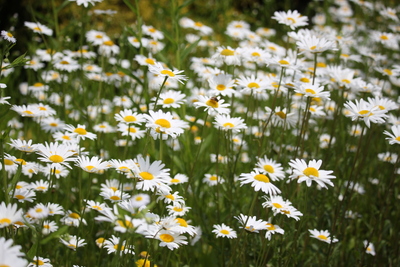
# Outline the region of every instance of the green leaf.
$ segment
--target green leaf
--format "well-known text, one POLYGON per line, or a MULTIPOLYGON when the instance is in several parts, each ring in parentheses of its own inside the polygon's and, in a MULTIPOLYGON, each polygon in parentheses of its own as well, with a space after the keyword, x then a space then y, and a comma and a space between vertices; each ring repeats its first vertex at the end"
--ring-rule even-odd
POLYGON ((182 5, 178 7, 178 10, 180 10, 193 3, 195 0, 186 0, 182 5))
POLYGON ((52 233, 48 236, 42 240, 40 242, 41 245, 43 245, 47 243, 51 240, 57 238, 58 238, 64 234, 65 233, 66 233, 69 227, 70 226, 64 225, 66 226, 63 226, 56 231, 52 233))
POLYGON ((192 50, 196 47, 197 47, 198 43, 200 42, 202 38, 199 38, 198 40, 193 43, 189 46, 184 49, 181 55, 181 61, 185 61, 184 60, 192 50))
POLYGON ((132 13, 133 11, 136 15, 137 11, 136 13, 136 8, 131 4, 129 0, 123 0, 123 2, 131 9, 132 13))
POLYGON ((56 8, 56 12, 57 14, 65 7, 70 3, 72 2, 68 0, 67 0, 65 1, 61 4, 61 5, 56 8))
POLYGON ((31 248, 29 250, 26 255, 28 259, 33 259, 36 255, 38 244, 39 246, 38 242, 35 242, 31 248))
POLYGON ((143 86, 144 84, 142 83, 144 82, 139 79, 139 78, 132 74, 133 73, 129 70, 121 67, 118 67, 118 70, 122 72, 132 78, 136 80, 139 84, 143 86))
POLYGON ((3 68, 6 69, 7 69, 15 67, 27 65, 26 64, 27 61, 28 63, 29 59, 25 58, 26 52, 25 53, 17 58, 9 65, 3 68))

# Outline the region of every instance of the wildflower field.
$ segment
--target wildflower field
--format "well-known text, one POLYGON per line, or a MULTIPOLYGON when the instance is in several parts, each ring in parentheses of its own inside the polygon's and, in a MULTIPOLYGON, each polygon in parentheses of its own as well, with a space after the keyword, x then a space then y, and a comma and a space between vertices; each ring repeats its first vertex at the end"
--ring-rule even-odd
POLYGON ((17 16, 12 17, 9 28, 0 29, 0 162, 0 267, 68 266, 160 266, 400 266, 400 166, 399 162, 400 128, 399 98, 400 80, 400 35, 399 4, 394 1, 367 1, 355 0, 311 1, 303 14, 289 5, 286 10, 273 9, 272 1, 259 1, 258 9, 239 12, 228 5, 236 1, 156 1, 122 0, 118 10, 103 8, 108 0, 52 0, 39 10, 28 6, 30 20, 23 21, 17 16), (271 14, 258 21, 262 10, 269 10, 271 14), (151 2, 158 3, 150 10, 151 2))

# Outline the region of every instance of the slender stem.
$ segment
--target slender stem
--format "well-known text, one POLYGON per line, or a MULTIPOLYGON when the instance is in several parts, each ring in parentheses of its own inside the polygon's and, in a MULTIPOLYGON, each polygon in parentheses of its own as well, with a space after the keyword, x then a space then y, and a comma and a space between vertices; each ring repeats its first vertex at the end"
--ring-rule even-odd
POLYGON ((165 77, 161 86, 159 90, 155 101, 154 108, 154 109, 158 109, 155 107, 157 107, 157 103, 159 99, 161 92, 168 78, 168 76, 165 76, 165 77))

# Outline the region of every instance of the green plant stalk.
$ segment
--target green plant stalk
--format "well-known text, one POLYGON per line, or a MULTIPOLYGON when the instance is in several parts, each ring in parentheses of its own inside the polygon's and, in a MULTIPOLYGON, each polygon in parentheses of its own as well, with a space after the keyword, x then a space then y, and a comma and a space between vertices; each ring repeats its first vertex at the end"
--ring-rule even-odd
POLYGON ((2 170, 1 169, 2 174, 3 190, 4 190, 3 194, 5 203, 8 204, 10 203, 10 197, 8 193, 8 180, 7 173, 5 169, 4 148, 4 135, 3 133, 0 139, 0 151, 2 170))
POLYGON ((154 108, 156 111, 157 107, 157 103, 159 99, 161 92, 168 78, 168 76, 165 76, 165 77, 161 86, 156 97, 154 108))

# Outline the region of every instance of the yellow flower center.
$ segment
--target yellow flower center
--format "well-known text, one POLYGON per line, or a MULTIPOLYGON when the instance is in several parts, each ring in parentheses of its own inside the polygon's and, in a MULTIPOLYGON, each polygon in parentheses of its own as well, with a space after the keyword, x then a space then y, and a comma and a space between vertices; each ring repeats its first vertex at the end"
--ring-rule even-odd
POLYGON ((171 104, 175 102, 173 98, 167 98, 165 99, 164 99, 163 103, 166 104, 171 104))
POLYGON ((305 89, 305 92, 308 93, 315 95, 316 93, 314 90, 310 89, 305 89))
POLYGON ((153 59, 149 58, 148 57, 145 61, 146 63, 151 65, 155 65, 155 61, 153 59))
POLYGON ((125 248, 125 246, 121 245, 120 247, 119 244, 117 244, 113 246, 115 250, 119 250, 123 251, 125 248))
POLYGON ((225 235, 229 235, 229 231, 224 229, 219 231, 221 232, 220 233, 224 234, 225 235))
POLYGON ((388 40, 389 39, 388 36, 385 35, 381 35, 380 38, 382 40, 388 40))
POLYGON ((369 113, 371 111, 367 110, 363 110, 359 111, 360 116, 361 115, 365 115, 369 113))
POLYGON ((74 213, 69 214, 69 217, 75 219, 80 219, 80 215, 76 213, 72 212, 74 213))
POLYGON ((183 208, 175 207, 172 209, 177 212, 179 212, 183 211, 183 208))
POLYGON ((104 40, 103 45, 111 46, 115 44, 110 40, 106 41, 105 42, 104 40))
POLYGON ((123 118, 125 122, 133 122, 137 120, 136 117, 132 116, 133 115, 128 115, 123 118))
POLYGON ((11 225, 11 220, 7 218, 2 218, 4 219, 0 219, 0 225, 5 224, 9 225, 10 223, 11 225))
POLYGON ((204 25, 200 22, 195 22, 195 26, 200 27, 202 27, 204 25))
POLYGON ((34 30, 42 32, 40 31, 42 31, 40 27, 36 26, 36 27, 32 29, 34 30))
POLYGON ((163 242, 168 242, 166 243, 172 242, 174 241, 174 237, 168 234, 162 234, 161 233, 160 238, 163 242))
POLYGON ((41 87, 45 84, 41 83, 36 83, 32 86, 37 87, 41 87))
POLYGON ((169 194, 164 197, 172 200, 175 200, 175 197, 171 194, 169 194))
POLYGON ((384 72, 390 76, 393 74, 391 70, 387 69, 384 69, 383 72, 384 72))
POLYGON ((313 167, 307 167, 303 172, 304 175, 309 176, 319 177, 319 173, 317 169, 313 167))
POLYGON ((28 110, 22 112, 29 115, 35 114, 34 113, 28 110))
POLYGON ((39 186, 35 189, 40 190, 44 190, 48 188, 44 186, 43 186, 39 186))
POLYGON ((267 223, 267 229, 270 230, 276 230, 276 228, 273 224, 267 223))
POLYGON ((4 159, 4 164, 9 166, 14 165, 14 162, 13 161, 8 159, 4 159))
POLYGON ((169 181, 172 183, 178 183, 181 181, 178 179, 174 179, 176 178, 172 179, 169 181))
POLYGON ((317 46, 314 46, 310 47, 310 50, 314 50, 318 47, 317 46))
POLYGON ((236 53, 235 52, 234 50, 227 49, 223 49, 220 53, 221 55, 226 56, 232 56, 236 53))
POLYGON ((20 200, 25 199, 25 196, 21 195, 15 195, 15 199, 16 198, 20 200))
POLYGON ((35 211, 38 213, 42 212, 44 210, 40 208, 37 208, 35 211))
POLYGON ((110 199, 116 201, 120 200, 121 198, 117 196, 111 196, 110 199))
POLYGON ((278 112, 277 112, 274 114, 278 116, 282 119, 285 119, 286 118, 286 114, 284 112, 280 111, 278 112))
POLYGON ((280 64, 283 65, 287 65, 291 64, 287 61, 285 60, 281 60, 277 62, 280 64))
POLYGON ((99 206, 95 205, 96 206, 92 206, 92 210, 93 209, 101 211, 104 210, 99 206))
POLYGON ((304 77, 300 79, 301 82, 308 83, 310 82, 310 79, 309 79, 305 77, 304 77))
POLYGON ((345 83, 350 84, 351 83, 350 80, 346 79, 342 79, 342 82, 345 83))
POLYGON ((261 55, 257 52, 253 52, 251 55, 251 56, 256 57, 260 57, 261 55))
POLYGON ((290 17, 286 19, 288 20, 292 23, 294 23, 292 24, 296 23, 296 20, 292 18, 291 19, 290 17))
POLYGON ((274 169, 273 166, 269 165, 264 165, 263 167, 265 171, 267 171, 269 173, 274 173, 274 169))
POLYGON ((252 82, 248 84, 247 87, 252 88, 260 88, 259 84, 254 82, 252 82))
POLYGON ((130 134, 131 133, 136 133, 137 131, 135 128, 131 127, 129 129, 130 134))
POLYGON ((8 32, 7 32, 7 36, 11 38, 14 36, 10 33, 8 32))
POLYGON ((171 126, 170 122, 168 120, 164 119, 157 119, 155 122, 155 124, 160 125, 162 127, 166 128, 170 128, 171 126))
POLYGON ((234 126, 235 125, 229 122, 226 123, 225 124, 224 122, 223 127, 228 128, 233 128, 234 126))
POLYGON ((348 58, 350 56, 347 54, 341 54, 342 57, 348 58))
POLYGON ((319 240, 320 239, 327 240, 327 237, 324 235, 318 235, 319 240))
POLYGON ((210 99, 206 101, 206 105, 207 105, 213 108, 217 108, 219 107, 219 103, 215 100, 214 99, 210 99))
POLYGON ((214 175, 215 176, 212 176, 208 179, 212 181, 217 181, 218 177, 214 175))
POLYGON ((167 75, 171 77, 174 77, 175 75, 172 71, 168 70, 162 70, 160 73, 164 75, 167 75))
POLYGON ((95 169, 95 167, 91 165, 85 167, 86 169, 86 170, 90 171, 94 169, 95 169))
POLYGON ((147 172, 143 172, 139 173, 139 174, 143 180, 150 180, 154 179, 154 177, 151 173, 147 172))
POLYGON ((65 65, 71 64, 67 61, 65 60, 64 60, 60 62, 60 64, 65 65))
POLYGON ((273 206, 278 209, 281 209, 283 206, 278 203, 272 203, 273 206))
POLYGON ((266 183, 270 183, 270 181, 268 177, 266 175, 262 174, 258 174, 254 176, 254 179, 258 181, 266 183))
POLYGON ((76 128, 74 131, 74 133, 76 133, 80 135, 86 135, 87 133, 87 131, 83 128, 76 128))
POLYGON ((54 163, 59 163, 64 161, 64 158, 58 155, 53 155, 49 157, 49 160, 53 162, 54 163))
POLYGON ((181 218, 176 218, 176 222, 177 220, 179 224, 183 227, 187 227, 188 225, 188 223, 186 222, 187 221, 181 218))
POLYGON ((226 89, 226 86, 222 84, 218 84, 220 85, 217 85, 216 89, 220 91, 222 91, 226 89))

